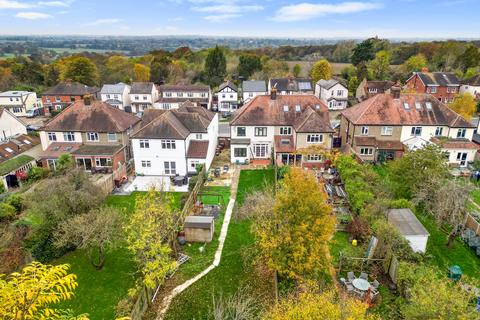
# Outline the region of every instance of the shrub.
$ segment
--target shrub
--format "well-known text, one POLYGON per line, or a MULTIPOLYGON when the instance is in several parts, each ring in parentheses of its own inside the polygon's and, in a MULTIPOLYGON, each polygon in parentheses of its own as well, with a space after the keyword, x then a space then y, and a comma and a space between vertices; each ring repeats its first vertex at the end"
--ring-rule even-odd
POLYGON ((389 204, 389 208, 395 209, 408 208, 413 209, 413 207, 410 201, 406 199, 402 198, 394 200, 391 200, 389 204))
POLYGON ((23 207, 23 197, 19 194, 11 194, 4 202, 12 206, 16 209, 16 213, 18 213, 22 211, 23 207))
POLYGON ((198 180, 198 176, 196 175, 197 176, 192 176, 189 180, 189 184, 188 182, 189 188, 190 193, 194 188, 198 180))
POLYGON ((347 226, 347 232, 355 239, 356 239, 361 242, 367 241, 371 234, 371 230, 368 224, 365 219, 361 218, 362 217, 355 216, 352 220, 347 226))
POLYGON ((0 194, 2 194, 6 192, 6 189, 4 184, 2 183, 0 183, 0 194))
POLYGON ((46 177, 48 173, 48 170, 41 167, 32 167, 28 172, 28 176, 27 181, 29 182, 33 182, 37 181, 46 177))
POLYGON ((14 218, 17 212, 16 208, 13 206, 7 203, 0 203, 0 221, 3 221, 10 220, 14 218))
POLYGON ((378 220, 373 226, 373 228, 375 235, 378 239, 379 245, 377 248, 377 254, 381 257, 385 256, 386 252, 390 250, 400 259, 410 259, 414 257, 413 251, 409 245, 408 241, 403 237, 395 227, 388 222, 384 220, 378 220))

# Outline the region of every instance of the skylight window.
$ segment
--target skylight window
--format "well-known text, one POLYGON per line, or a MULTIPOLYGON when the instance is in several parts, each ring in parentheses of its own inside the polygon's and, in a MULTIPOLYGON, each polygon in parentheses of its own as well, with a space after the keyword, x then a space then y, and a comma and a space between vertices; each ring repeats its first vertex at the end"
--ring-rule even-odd
POLYGON ((421 110, 421 103, 419 102, 415 102, 415 106, 417 110, 421 110))
POLYGON ((427 110, 432 110, 432 106, 431 102, 426 102, 425 105, 427 110))
POLYGON ((301 106, 300 105, 296 105, 295 107, 295 111, 298 112, 302 111, 301 110, 301 106))
POLYGON ((284 112, 288 112, 289 110, 289 106, 288 105, 284 105, 283 108, 284 112))
POLYGON ((13 153, 13 150, 11 148, 7 147, 6 146, 5 150, 10 153, 13 153))
POLYGON ((315 105, 315 109, 318 109, 316 110, 320 109, 320 105, 316 104, 318 105, 315 105))
POLYGON ((404 108, 407 110, 411 109, 410 108, 409 104, 406 102, 404 104, 404 108))
POLYGON ((23 140, 24 143, 29 145, 30 143, 31 145, 31 142, 27 140, 23 140))

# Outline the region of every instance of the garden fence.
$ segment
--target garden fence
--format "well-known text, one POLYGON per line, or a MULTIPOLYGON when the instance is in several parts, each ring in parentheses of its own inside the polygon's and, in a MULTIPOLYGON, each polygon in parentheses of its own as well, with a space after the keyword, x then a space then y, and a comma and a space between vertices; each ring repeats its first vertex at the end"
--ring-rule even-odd
POLYGON ((474 232, 475 230, 476 235, 480 235, 480 224, 471 214, 467 214, 465 223, 465 227, 472 229, 474 232))
MULTIPOLYGON (((156 292, 159 288, 159 285, 156 285, 155 288, 149 288, 144 285, 143 284, 141 289, 136 302, 135 303, 130 316, 131 320, 140 320, 142 319, 150 304, 153 300, 156 292)), ((197 195, 204 183, 206 178, 207 174, 205 166, 201 170, 198 175, 198 179, 193 189, 190 193, 189 196, 182 209, 180 219, 183 220, 189 215, 197 198, 197 195)))

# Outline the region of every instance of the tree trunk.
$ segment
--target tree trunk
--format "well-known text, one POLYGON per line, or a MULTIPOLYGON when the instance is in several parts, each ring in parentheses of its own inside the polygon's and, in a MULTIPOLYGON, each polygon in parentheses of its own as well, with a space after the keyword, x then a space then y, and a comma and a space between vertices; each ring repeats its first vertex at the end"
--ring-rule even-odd
POLYGON ((459 227, 459 225, 456 225, 452 230, 448 236, 448 240, 447 245, 448 248, 452 248, 454 241, 455 238, 458 233, 459 227))
POLYGON ((103 268, 105 261, 105 251, 103 246, 99 246, 96 251, 97 251, 97 253, 98 257, 94 257, 93 251, 95 251, 95 249, 93 249, 89 250, 89 256, 91 264, 98 270, 100 270, 103 268))

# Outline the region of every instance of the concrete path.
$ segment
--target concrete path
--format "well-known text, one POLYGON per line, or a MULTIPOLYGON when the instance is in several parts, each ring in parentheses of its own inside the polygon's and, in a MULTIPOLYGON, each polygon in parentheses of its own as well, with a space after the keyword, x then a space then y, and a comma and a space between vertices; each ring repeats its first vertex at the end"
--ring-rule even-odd
POLYGON ((162 320, 164 317, 173 299, 174 298, 200 279, 206 275, 220 264, 222 254, 225 240, 227 235, 229 223, 230 223, 233 210, 236 198, 240 170, 236 168, 233 174, 230 199, 225 214, 219 238, 219 245, 216 251, 213 263, 201 272, 194 277, 188 280, 182 284, 176 287, 171 291, 169 295, 164 298, 157 312, 156 320, 162 320))

